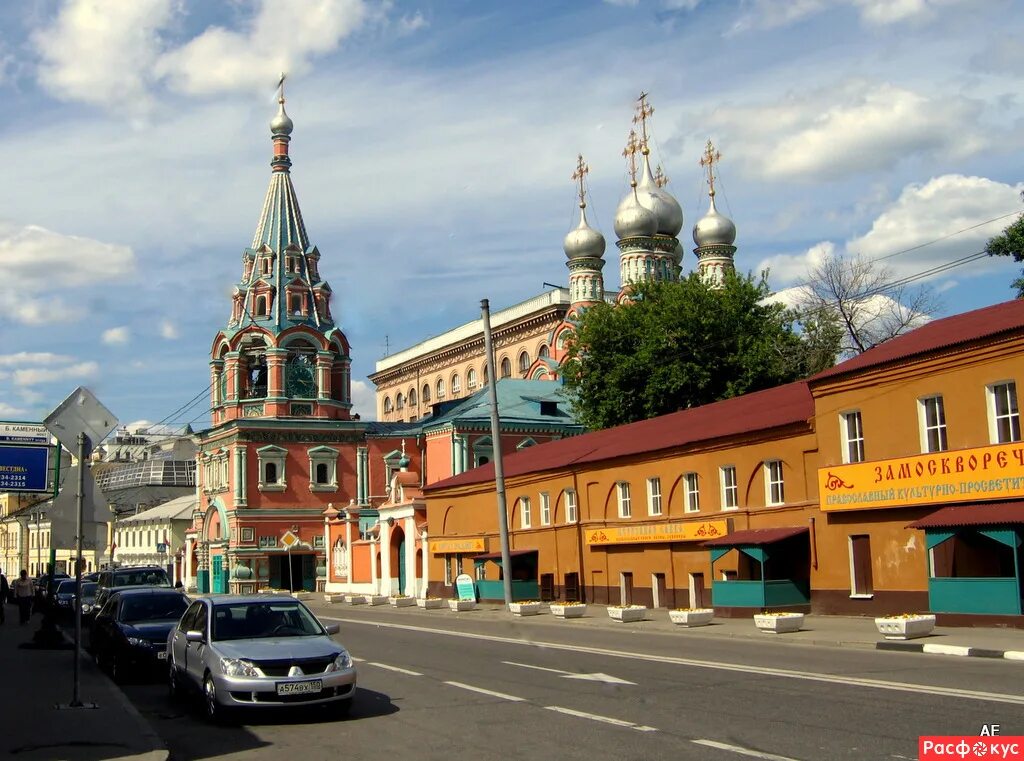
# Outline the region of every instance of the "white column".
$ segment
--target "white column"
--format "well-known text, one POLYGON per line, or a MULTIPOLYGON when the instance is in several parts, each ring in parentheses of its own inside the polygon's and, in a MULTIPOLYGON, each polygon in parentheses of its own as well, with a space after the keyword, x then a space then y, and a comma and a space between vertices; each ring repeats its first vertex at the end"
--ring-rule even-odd
POLYGON ((378 590, 378 594, 386 594, 390 595, 392 591, 392 579, 393 575, 390 563, 390 556, 391 530, 386 520, 378 518, 380 549, 382 558, 381 563, 381 584, 378 590))
POLYGON ((421 535, 421 546, 423 551, 422 560, 422 575, 420 596, 426 597, 428 588, 429 578, 428 574, 429 562, 429 558, 428 535, 425 529, 421 535))
POLYGON ((403 527, 405 539, 405 568, 407 569, 406 594, 410 594, 410 596, 418 596, 419 592, 418 587, 419 580, 416 577, 416 543, 415 539, 416 535, 415 515, 405 518, 403 527))

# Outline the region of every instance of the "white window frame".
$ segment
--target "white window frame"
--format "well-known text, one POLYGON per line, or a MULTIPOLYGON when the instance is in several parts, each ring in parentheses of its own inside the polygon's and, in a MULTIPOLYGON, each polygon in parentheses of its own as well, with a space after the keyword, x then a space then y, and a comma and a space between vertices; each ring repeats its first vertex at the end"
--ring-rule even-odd
POLYGON ((920 427, 921 453, 928 453, 948 451, 948 429, 946 423, 943 397, 940 393, 919 398, 918 405, 920 427), (936 421, 935 425, 930 425, 928 419, 928 410, 929 402, 938 401, 936 410, 940 419, 936 421), (932 448, 929 439, 929 433, 933 430, 937 432, 939 448, 932 448))
POLYGON ((987 385, 986 389, 990 442, 992 444, 1003 444, 1021 441, 1021 424, 1019 406, 1019 399, 1016 392, 1016 384, 1014 380, 1004 380, 987 385), (1002 439, 999 423, 1005 419, 1009 427, 1009 438, 1002 439), (998 409, 998 403, 1001 397, 1007 401, 1007 412, 1000 415, 998 409))
POLYGON ((467 369, 467 389, 472 390, 476 388, 477 384, 477 374, 474 368, 467 369))
POLYGON ((461 394, 461 380, 460 375, 456 373, 457 374, 453 374, 451 381, 451 390, 453 395, 461 394))
POLYGON ((841 437, 842 443, 842 462, 847 464, 863 462, 865 458, 864 453, 864 443, 863 422, 860 410, 850 410, 840 414, 841 437))
POLYGON ((661 485, 659 477, 649 477, 647 480, 647 496, 648 516, 653 517, 661 516, 663 514, 662 501, 661 485))
POLYGON ((736 467, 733 465, 724 465, 719 467, 720 483, 720 504, 723 511, 737 510, 739 508, 738 491, 738 481, 736 467), (727 472, 732 474, 732 483, 728 485, 726 477, 727 472), (733 494, 733 499, 731 505, 728 496, 731 490, 733 494))
POLYGON ((782 460, 774 459, 776 460, 765 460, 764 465, 765 501, 765 505, 780 505, 785 504, 784 469, 782 460), (776 486, 778 491, 776 496, 776 486))
POLYGON ((684 511, 688 513, 700 512, 699 478, 698 472, 688 472, 683 474, 684 494, 684 511))
POLYGON ((334 492, 338 491, 337 472, 338 450, 325 446, 318 446, 308 450, 307 454, 309 458, 309 491, 314 492, 334 492), (327 484, 320 484, 316 482, 316 471, 319 464, 326 464, 328 479, 327 484))
POLYGON ((528 529, 532 527, 532 520, 530 498, 525 496, 519 498, 520 504, 520 510, 521 528, 528 529))
POLYGON ((541 492, 539 496, 540 506, 540 522, 542 526, 547 526, 551 524, 550 496, 548 492, 541 492))
POLYGON ((282 492, 286 490, 287 486, 285 464, 286 464, 287 450, 273 445, 257 448, 259 478, 258 483, 258 489, 262 492, 282 492), (277 466, 277 479, 274 483, 265 481, 266 465, 272 463, 277 466))
POLYGON ((575 490, 571 489, 564 490, 565 500, 565 522, 568 524, 574 524, 578 522, 578 511, 577 494, 575 490))
POLYGON ((618 512, 618 518, 631 518, 631 491, 629 482, 621 481, 616 484, 618 512))
POLYGON ((435 399, 439 401, 444 399, 446 395, 446 391, 445 380, 442 378, 437 380, 436 384, 435 393, 435 399))

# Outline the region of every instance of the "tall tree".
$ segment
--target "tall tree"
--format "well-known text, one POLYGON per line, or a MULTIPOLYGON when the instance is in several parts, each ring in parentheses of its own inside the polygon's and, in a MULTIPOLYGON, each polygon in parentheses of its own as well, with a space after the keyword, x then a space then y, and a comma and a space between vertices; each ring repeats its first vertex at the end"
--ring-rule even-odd
POLYGON ((895 278, 891 268, 860 256, 848 256, 833 252, 825 255, 817 264, 811 266, 806 276, 796 289, 795 308, 809 320, 824 320, 837 324, 842 332, 841 353, 846 356, 853 356, 923 324, 938 310, 938 301, 933 291, 927 286, 910 287, 895 278))
MULTIPOLYGON (((999 235, 993 237, 987 242, 985 250, 989 255, 1002 256, 1012 256, 1015 262, 1024 262, 1024 213, 1023 213, 999 235)), ((1011 285, 1017 289, 1017 298, 1024 298, 1024 270, 1021 275, 1011 285)), ((1021 199, 1024 200, 1024 192, 1021 199)))
MULTIPOLYGON (((820 369, 821 345, 813 348, 795 329, 795 315, 780 304, 765 301, 770 292, 764 279, 729 275, 721 288, 711 288, 695 272, 679 282, 647 282, 636 286, 630 302, 616 307, 602 303, 589 308, 581 315, 561 371, 567 396, 579 421, 593 430, 656 416, 788 382, 820 369)), ((827 366, 833 362, 838 346, 833 344, 827 366)))

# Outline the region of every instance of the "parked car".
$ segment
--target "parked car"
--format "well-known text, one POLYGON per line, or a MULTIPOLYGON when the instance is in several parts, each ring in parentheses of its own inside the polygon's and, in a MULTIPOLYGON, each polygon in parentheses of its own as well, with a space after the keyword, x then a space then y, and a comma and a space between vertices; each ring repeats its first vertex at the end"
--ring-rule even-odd
POLYGON ((125 567, 101 571, 99 575, 95 604, 100 607, 104 605, 110 594, 115 590, 141 586, 170 588, 171 584, 165 570, 157 566, 140 566, 136 567, 125 567))
POLYGON ((73 605, 76 592, 77 582, 75 579, 66 579, 56 583, 54 597, 58 610, 62 612, 73 611, 73 605))
POLYGON ((91 621, 97 611, 96 602, 96 596, 98 589, 98 583, 94 581, 87 582, 83 581, 82 588, 82 595, 81 604, 83 620, 91 621))
MULTIPOLYGON (((46 596, 49 577, 47 574, 42 574, 33 579, 33 584, 37 595, 44 597, 46 596)), ((72 578, 66 573, 59 572, 53 574, 53 581, 55 589, 61 582, 72 578)))
POLYGON ((347 715, 356 689, 356 672, 350 655, 344 647, 330 638, 338 632, 338 625, 324 627, 305 605, 289 596, 252 595, 248 596, 218 596, 195 599, 167 639, 169 686, 173 698, 190 688, 202 694, 206 716, 212 721, 220 720, 231 709, 317 704, 328 705, 339 715, 347 715))
POLYGON ((93 572, 83 576, 83 581, 95 582, 99 580, 100 572, 93 572))
POLYGON ((134 588, 123 589, 110 596, 93 620, 90 632, 90 643, 93 655, 98 665, 108 671, 115 681, 122 681, 127 674, 164 665, 167 657, 166 645, 170 631, 174 629, 188 607, 188 599, 178 590, 163 588, 134 588))

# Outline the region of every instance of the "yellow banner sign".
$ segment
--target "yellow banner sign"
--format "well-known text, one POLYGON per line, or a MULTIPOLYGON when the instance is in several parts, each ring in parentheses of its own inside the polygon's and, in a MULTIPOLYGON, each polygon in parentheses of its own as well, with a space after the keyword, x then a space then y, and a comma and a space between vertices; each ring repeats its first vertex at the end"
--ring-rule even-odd
POLYGON ((727 535, 728 531, 728 524, 726 520, 715 520, 711 521, 664 523, 607 527, 598 529, 586 529, 586 541, 588 545, 607 545, 612 544, 699 541, 727 535))
POLYGON ((431 554, 448 554, 461 553, 486 552, 486 539, 482 537, 466 537, 464 538, 429 541, 429 549, 431 554))
POLYGON ((1017 443, 927 454, 898 459, 833 466, 819 469, 819 493, 821 510, 825 512, 1017 498, 1024 496, 1024 445, 1017 443))

